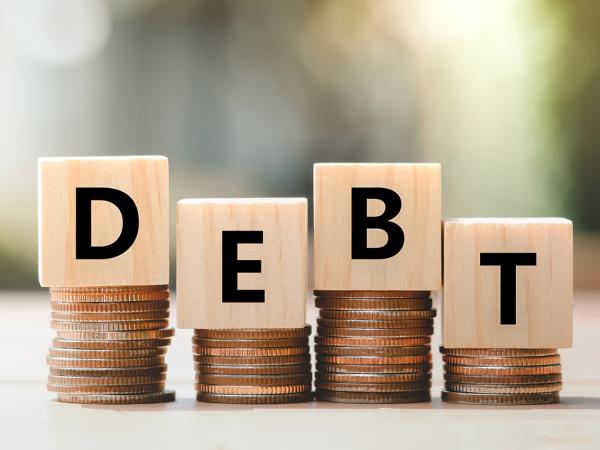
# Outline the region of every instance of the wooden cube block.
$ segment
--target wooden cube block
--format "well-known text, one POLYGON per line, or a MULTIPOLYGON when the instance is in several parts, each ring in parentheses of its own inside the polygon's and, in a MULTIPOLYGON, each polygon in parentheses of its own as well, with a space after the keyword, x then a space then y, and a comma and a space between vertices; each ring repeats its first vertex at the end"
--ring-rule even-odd
POLYGON ((299 328, 305 325, 307 269, 307 199, 192 199, 179 201, 177 209, 177 279, 178 327, 185 328, 229 329, 234 328, 299 328))
POLYGON ((439 164, 316 164, 314 168, 314 208, 315 290, 438 290, 441 286, 441 169, 439 164))
POLYGON ((573 266, 573 238, 572 223, 564 219, 456 219, 444 223, 443 344, 447 348, 549 348, 570 347, 572 342, 573 266))
POLYGON ((62 287, 126 285, 163 285, 169 282, 169 230, 168 159, 160 156, 56 158, 42 158, 38 161, 39 221, 39 278, 41 286, 62 287))

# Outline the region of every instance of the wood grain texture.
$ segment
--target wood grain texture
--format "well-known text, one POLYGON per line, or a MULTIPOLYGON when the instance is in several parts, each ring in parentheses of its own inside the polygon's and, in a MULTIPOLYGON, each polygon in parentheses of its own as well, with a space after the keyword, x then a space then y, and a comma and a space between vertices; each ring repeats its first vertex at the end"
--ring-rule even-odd
MULTIPOLYGON (((315 164, 314 169, 314 241, 315 289, 322 290, 438 290, 441 286, 441 168, 439 164, 315 164), (405 239, 403 248, 395 256, 385 259, 358 260, 351 257, 351 191, 352 187, 381 187, 390 189, 399 194, 403 205, 400 212, 392 221, 401 226, 405 239)), ((383 246, 387 241, 387 235, 383 230, 373 229, 368 231, 368 247, 383 246)), ((370 201, 368 205, 368 215, 379 216, 384 210, 382 201, 370 201)))
POLYGON ((444 227, 443 345, 449 348, 563 348, 572 346, 573 270, 573 238, 572 223, 564 219, 458 219, 445 222, 444 227), (496 266, 480 266, 480 256, 481 252, 490 253, 523 252, 535 252, 537 256, 536 266, 521 266, 516 269, 516 325, 500 325, 500 268, 496 266))
MULTIPOLYGON (((125 157, 59 158, 41 158, 38 162, 38 186, 39 278, 41 286, 60 287, 122 285, 154 285, 169 284, 169 242, 168 159, 160 156, 125 157), (76 228, 75 193, 76 187, 104 187, 118 189, 130 196, 135 203, 139 213, 139 228, 136 240, 130 248, 121 255, 108 259, 76 259, 75 248, 76 228)), ((92 201, 92 246, 110 245, 120 234, 122 229, 122 217, 117 207, 106 201, 92 201)))
POLYGON ((177 321, 180 328, 297 328, 305 326, 305 312, 307 277, 307 199, 198 199, 179 201, 177 209, 177 278, 178 308, 177 321), (224 303, 222 292, 222 231, 263 231, 263 244, 238 244, 238 260, 261 260, 261 273, 238 273, 238 290, 265 290, 265 303, 224 303))

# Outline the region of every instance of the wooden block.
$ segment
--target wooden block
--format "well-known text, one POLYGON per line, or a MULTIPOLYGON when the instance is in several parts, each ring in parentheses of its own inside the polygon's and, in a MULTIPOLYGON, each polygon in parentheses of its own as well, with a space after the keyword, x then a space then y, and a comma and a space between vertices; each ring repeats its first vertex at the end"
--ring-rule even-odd
POLYGON ((282 198, 278 199, 191 199, 179 201, 177 209, 177 276, 178 326, 182 328, 299 328, 305 326, 305 316, 307 277, 307 199, 282 198))
POLYGON ((570 347, 572 343, 573 269, 573 239, 572 222, 564 219, 458 219, 445 222, 444 229, 443 345, 449 348, 549 348, 570 347))
POLYGON ((316 164, 314 168, 315 290, 438 290, 441 286, 441 168, 439 164, 316 164))
POLYGON ((123 285, 163 285, 169 282, 169 240, 168 159, 160 156, 56 158, 42 158, 38 160, 39 222, 39 278, 41 286, 62 287, 123 285))

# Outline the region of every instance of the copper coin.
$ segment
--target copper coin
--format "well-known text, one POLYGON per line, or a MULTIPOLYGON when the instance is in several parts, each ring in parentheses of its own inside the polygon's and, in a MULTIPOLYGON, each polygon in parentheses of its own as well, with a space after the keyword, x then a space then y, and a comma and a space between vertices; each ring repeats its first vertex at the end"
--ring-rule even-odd
POLYGON ((431 293, 430 291, 388 291, 366 290, 340 291, 341 290, 314 290, 314 295, 317 297, 332 298, 387 298, 398 299, 413 298, 411 299, 420 298, 426 298, 430 297, 431 293))
POLYGON ((301 355, 309 352, 309 348, 307 344, 306 346, 294 347, 259 348, 219 348, 209 347, 193 346, 193 351, 194 355, 212 356, 250 357, 288 356, 293 355, 301 355))
POLYGON ((100 293, 119 293, 142 292, 149 292, 164 291, 168 290, 168 285, 125 285, 121 286, 96 286, 74 287, 53 287, 49 289, 52 294, 59 293, 85 293, 89 294, 100 293))
POLYGON ((263 395, 243 395, 223 394, 197 393, 196 400, 205 402, 231 404, 281 404, 292 403, 309 402, 313 400, 313 392, 303 392, 305 393, 293 394, 263 395))
POLYGON ((214 385, 195 383, 195 388, 198 393, 227 394, 263 395, 293 394, 311 392, 312 384, 308 383, 295 385, 265 386, 243 386, 221 385, 214 385))
POLYGON ((114 376, 64 376, 48 375, 48 383, 54 385, 59 385, 64 387, 77 386, 81 387, 82 386, 94 387, 103 386, 121 386, 140 385, 161 383, 166 380, 166 371, 155 375, 126 377, 114 376))
POLYGON ((347 364, 360 365, 364 364, 371 365, 392 365, 415 364, 422 364, 431 361, 431 355, 403 356, 392 357, 372 356, 374 357, 366 356, 333 356, 321 354, 317 354, 316 357, 317 362, 333 364, 347 364))
POLYGON ((115 358, 119 359, 132 358, 141 358, 159 356, 166 354, 167 348, 165 347, 150 348, 146 349, 114 350, 92 350, 70 349, 51 347, 49 350, 49 356, 53 357, 64 358, 102 359, 110 359, 115 358))
POLYGON ((345 392, 337 391, 317 390, 315 396, 316 400, 321 401, 345 403, 366 404, 387 404, 402 403, 427 402, 431 400, 429 391, 404 392, 388 393, 366 392, 345 392))
POLYGON ((154 330, 166 328, 169 324, 169 320, 155 320, 153 321, 117 322, 73 322, 51 321, 50 325, 52 329, 63 331, 87 331, 110 332, 135 331, 144 330, 154 330))
POLYGON ((55 292, 51 291, 51 301, 67 303, 104 303, 127 302, 137 302, 148 301, 167 300, 171 294, 167 289, 162 291, 150 291, 144 292, 140 291, 136 292, 86 292, 55 292))
POLYGON ((562 381, 562 375, 559 373, 543 375, 499 376, 474 376, 445 373, 444 376, 445 381, 453 383, 468 384, 501 384, 505 385, 524 384, 558 383, 562 381))
POLYGON ((428 345, 408 347, 409 346, 395 347, 390 346, 386 347, 353 347, 331 346, 315 345, 315 353, 338 356, 412 356, 428 354, 430 353, 431 347, 428 345))
POLYGON ((340 392, 404 392, 427 391, 431 388, 431 381, 422 382, 402 383, 343 383, 322 381, 316 380, 315 384, 316 390, 324 390, 340 392))
POLYGON ((367 329, 365 328, 378 329, 405 329, 428 328, 433 327, 433 319, 411 320, 391 320, 387 321, 363 320, 337 320, 333 319, 317 318, 317 324, 319 327, 340 328, 367 329))
POLYGON ((196 373, 195 382, 199 384, 218 385, 241 386, 280 386, 291 385, 308 384, 312 383, 312 377, 310 373, 283 375, 227 375, 205 374, 196 373))
POLYGON ((199 374, 211 374, 234 375, 278 375, 311 373, 311 368, 310 364, 271 365, 242 365, 238 366, 212 365, 205 365, 198 363, 194 363, 194 369, 199 374))
POLYGON ((410 337, 422 337, 431 336, 433 333, 433 327, 423 328, 407 328, 401 329, 397 328, 383 329, 361 328, 331 328, 319 326, 316 333, 320 336, 331 337, 376 337, 380 338, 387 337, 401 338, 410 337))
POLYGON ((308 325, 302 328, 279 328, 247 329, 194 329, 194 335, 201 338, 228 339, 274 339, 289 338, 306 337, 310 335, 311 331, 311 327, 308 325))
POLYGON ((212 365, 210 364, 235 366, 246 365, 291 365, 306 364, 310 362, 310 354, 307 353, 302 355, 279 356, 263 357, 239 357, 217 356, 211 356, 193 355, 193 361, 205 365, 212 365))
POLYGON ((461 357, 520 357, 543 356, 548 356, 557 354, 557 348, 533 349, 509 349, 511 348, 501 349, 496 348, 490 349, 460 348, 450 349, 440 346, 440 353, 447 355, 461 357))
POLYGON ((340 346, 351 347, 356 346, 363 347, 406 346, 410 347, 414 346, 429 345, 431 341, 431 337, 387 338, 368 337, 362 338, 340 338, 334 337, 314 336, 315 344, 329 346, 340 346))
POLYGON ((324 372, 316 372, 315 375, 316 380, 321 381, 344 383, 418 383, 429 382, 431 379, 431 373, 417 373, 395 374, 362 374, 346 373, 324 372))
MULTIPOLYGON (((419 322, 419 320, 428 319, 432 318, 436 316, 436 310, 431 309, 427 310, 381 311, 357 310, 334 310, 320 309, 320 318, 344 321, 388 321, 419 322)), ((431 325, 418 324, 413 327, 426 326, 431 325)), ((376 327, 367 326, 371 329, 376 327)), ((405 329, 405 326, 400 327, 405 329)))
POLYGON ((541 366, 561 363, 560 362, 560 356, 558 354, 554 355, 535 357, 511 357, 507 358, 495 357, 486 358, 472 357, 460 357, 447 355, 443 355, 443 361, 448 364, 466 366, 541 366))
POLYGON ((107 394, 73 394, 59 393, 57 396, 57 400, 61 402, 85 404, 109 404, 113 405, 136 404, 161 403, 175 401, 175 391, 164 391, 159 393, 133 394, 119 394, 115 395, 107 394))
POLYGON ((467 384, 449 383, 445 383, 445 389, 450 392, 478 393, 485 394, 502 394, 543 393, 556 392, 560 391, 562 387, 562 383, 548 383, 536 385, 483 385, 467 384))
POLYGON ((558 392, 548 393, 522 394, 476 394, 468 393, 450 392, 442 390, 442 401, 449 402, 467 404, 492 405, 531 405, 557 403, 561 400, 558 392))
POLYGON ((105 340, 135 340, 158 339, 162 339, 172 337, 175 331, 173 327, 168 329, 152 330, 126 331, 120 332, 85 331, 67 331, 57 330, 57 336, 59 339, 82 340, 100 341, 105 340))
POLYGON ((384 299, 362 298, 327 298, 321 297, 315 299, 315 307, 330 310, 368 310, 372 311, 405 310, 429 310, 432 306, 432 302, 431 298, 407 298, 403 299, 393 298, 384 299))
POLYGON ((80 394, 95 394, 99 393, 104 394, 130 394, 153 393, 163 392, 165 385, 164 381, 159 383, 135 385, 92 385, 68 386, 57 384, 48 384, 47 387, 48 391, 53 392, 80 394))
POLYGON ((505 376, 522 375, 537 375, 556 374, 561 373, 561 365, 557 364, 544 366, 528 366, 524 367, 512 366, 499 367, 495 366, 459 366, 446 364, 443 369, 448 373, 465 375, 484 376, 497 376, 501 375, 505 376))
POLYGON ((53 348, 89 350, 119 350, 142 349, 151 349, 159 347, 165 347, 169 346, 171 342, 171 338, 155 339, 129 340, 117 341, 119 340, 103 341, 93 341, 71 340, 55 338, 53 341, 53 348))
POLYGON ((117 359, 115 358, 109 359, 92 359, 66 358, 48 357, 47 362, 51 367, 72 368, 109 368, 132 367, 142 367, 162 365, 164 364, 164 356, 158 356, 154 357, 117 359))
POLYGON ((51 308, 53 312, 70 313, 130 313, 168 310, 170 305, 169 301, 163 300, 161 301, 149 301, 131 302, 109 303, 83 303, 51 302, 51 308))
POLYGON ((168 366, 164 364, 159 366, 141 367, 117 368, 77 368, 49 367, 49 374, 53 376, 78 377, 142 377, 162 374, 166 372, 168 366))
POLYGON ((325 372, 363 374, 388 374, 427 373, 431 371, 432 367, 432 363, 416 364, 392 365, 387 365, 381 364, 375 365, 361 364, 363 365, 343 364, 333 364, 317 362, 316 369, 321 372, 325 372))
POLYGON ((52 312, 51 316, 53 320, 67 322, 122 322, 141 321, 165 319, 169 317, 169 310, 163 310, 161 311, 151 311, 145 312, 123 313, 70 313, 52 312))
POLYGON ((290 347, 307 346, 309 343, 308 337, 269 339, 210 339, 193 336, 192 339, 193 344, 204 347, 229 348, 269 348, 290 347))

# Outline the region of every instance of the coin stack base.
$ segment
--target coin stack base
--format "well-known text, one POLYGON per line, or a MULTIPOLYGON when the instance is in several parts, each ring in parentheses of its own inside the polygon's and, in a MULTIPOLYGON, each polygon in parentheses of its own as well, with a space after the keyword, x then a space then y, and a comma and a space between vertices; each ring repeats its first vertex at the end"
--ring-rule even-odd
POLYGON ((560 400, 559 392, 562 387, 560 357, 555 348, 543 349, 469 349, 440 347, 444 362, 444 370, 445 388, 442 392, 442 400, 446 402, 485 405, 534 405, 555 403, 560 400))
POLYGON ((57 401, 84 404, 129 404, 166 402, 175 400, 175 391, 165 390, 166 371, 165 356, 175 329, 168 328, 169 308, 169 292, 167 286, 120 286, 116 287, 50 288, 52 313, 51 327, 56 330, 57 336, 49 350, 48 361, 49 367, 48 390, 57 393, 57 401))
POLYGON ((316 400, 345 403, 370 403, 374 404, 424 402, 430 400, 431 374, 431 339, 435 314, 429 292, 420 291, 315 291, 317 306, 320 312, 315 343, 317 365, 316 380, 316 400))
POLYGON ((192 338, 195 373, 195 385, 198 401, 235 404, 272 404, 305 402, 313 400, 312 379, 308 338, 311 330, 309 325, 303 328, 259 329, 196 329, 192 338))

